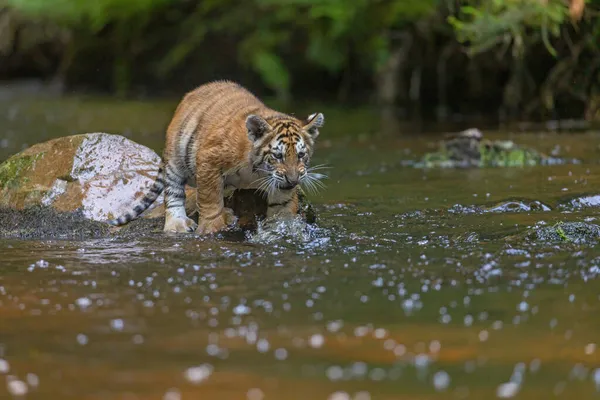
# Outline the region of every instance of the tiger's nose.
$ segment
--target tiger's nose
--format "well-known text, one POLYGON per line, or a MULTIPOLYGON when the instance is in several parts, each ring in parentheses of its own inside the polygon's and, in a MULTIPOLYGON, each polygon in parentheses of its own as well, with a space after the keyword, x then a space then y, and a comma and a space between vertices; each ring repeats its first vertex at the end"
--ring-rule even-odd
POLYGON ((293 187, 294 185, 295 187, 298 183, 298 178, 296 177, 292 177, 286 176, 285 179, 287 184, 293 187))

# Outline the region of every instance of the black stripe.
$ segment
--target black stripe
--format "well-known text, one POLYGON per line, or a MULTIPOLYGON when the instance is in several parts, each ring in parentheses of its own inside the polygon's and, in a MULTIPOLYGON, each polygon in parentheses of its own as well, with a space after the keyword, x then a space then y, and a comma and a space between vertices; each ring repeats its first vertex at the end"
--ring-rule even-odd
POLYGON ((178 178, 182 181, 184 181, 186 176, 185 177, 185 173, 183 174, 180 173, 180 171, 178 171, 177 167, 173 166, 169 164, 167 167, 166 172, 166 177, 168 180, 170 175, 171 176, 173 175, 178 178))
POLYGON ((184 156, 184 160, 185 164, 188 169, 188 170, 193 171, 196 169, 192 164, 192 150, 200 122, 199 120, 195 130, 191 134, 187 144, 186 145, 186 151, 184 156))
POLYGON ((156 199, 157 198, 152 198, 146 197, 142 199, 142 204, 146 206, 146 208, 152 204, 156 199))
POLYGON ((165 177, 166 181, 173 180, 183 180, 183 176, 178 174, 178 173, 168 170, 165 175, 165 177))
POLYGON ((175 194, 185 195, 185 191, 183 187, 179 186, 180 187, 168 187, 166 190, 167 195, 177 195, 175 194))

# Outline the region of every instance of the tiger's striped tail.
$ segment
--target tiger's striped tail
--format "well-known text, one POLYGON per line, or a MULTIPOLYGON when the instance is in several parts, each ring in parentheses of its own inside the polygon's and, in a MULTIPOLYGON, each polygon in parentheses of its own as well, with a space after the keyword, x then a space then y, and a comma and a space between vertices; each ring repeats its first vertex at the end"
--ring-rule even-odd
POLYGON ((128 223, 138 217, 154 203, 163 191, 165 186, 165 175, 162 166, 159 170, 155 180, 150 190, 139 202, 132 210, 115 219, 107 221, 110 224, 116 226, 120 226, 128 223))

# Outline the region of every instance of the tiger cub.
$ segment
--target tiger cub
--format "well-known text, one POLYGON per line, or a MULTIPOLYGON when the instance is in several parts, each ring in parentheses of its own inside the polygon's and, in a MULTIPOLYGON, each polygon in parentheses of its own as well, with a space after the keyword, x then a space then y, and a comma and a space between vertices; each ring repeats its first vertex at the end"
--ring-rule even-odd
POLYGON ((233 210, 224 207, 224 188, 229 187, 241 189, 256 189, 265 193, 268 201, 267 218, 276 215, 295 215, 298 207, 297 189, 299 184, 306 183, 309 187, 319 184, 320 175, 310 171, 308 166, 320 128, 324 125, 323 113, 316 113, 303 120, 270 109, 249 91, 234 82, 226 81, 216 81, 201 86, 186 94, 177 108, 167 131, 163 162, 153 185, 143 199, 129 212, 108 223, 115 225, 123 225, 138 217, 164 192, 166 211, 164 232, 196 232, 203 235, 217 232, 226 228, 234 221, 233 210), (188 217, 185 210, 185 183, 196 187, 197 195, 196 203, 199 214, 198 224, 188 217))

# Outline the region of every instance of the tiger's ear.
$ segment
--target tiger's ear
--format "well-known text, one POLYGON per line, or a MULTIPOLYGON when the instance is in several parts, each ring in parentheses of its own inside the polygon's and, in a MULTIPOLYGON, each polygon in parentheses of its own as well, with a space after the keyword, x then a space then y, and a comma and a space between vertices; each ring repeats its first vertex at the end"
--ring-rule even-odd
POLYGON ((324 125, 325 119, 323 113, 315 113, 310 115, 307 119, 305 124, 303 128, 311 135, 314 140, 319 134, 319 129, 324 125))
POLYGON ((262 138, 266 132, 267 132, 272 128, 262 117, 252 114, 246 118, 246 125, 248 136, 252 142, 254 142, 262 138))

